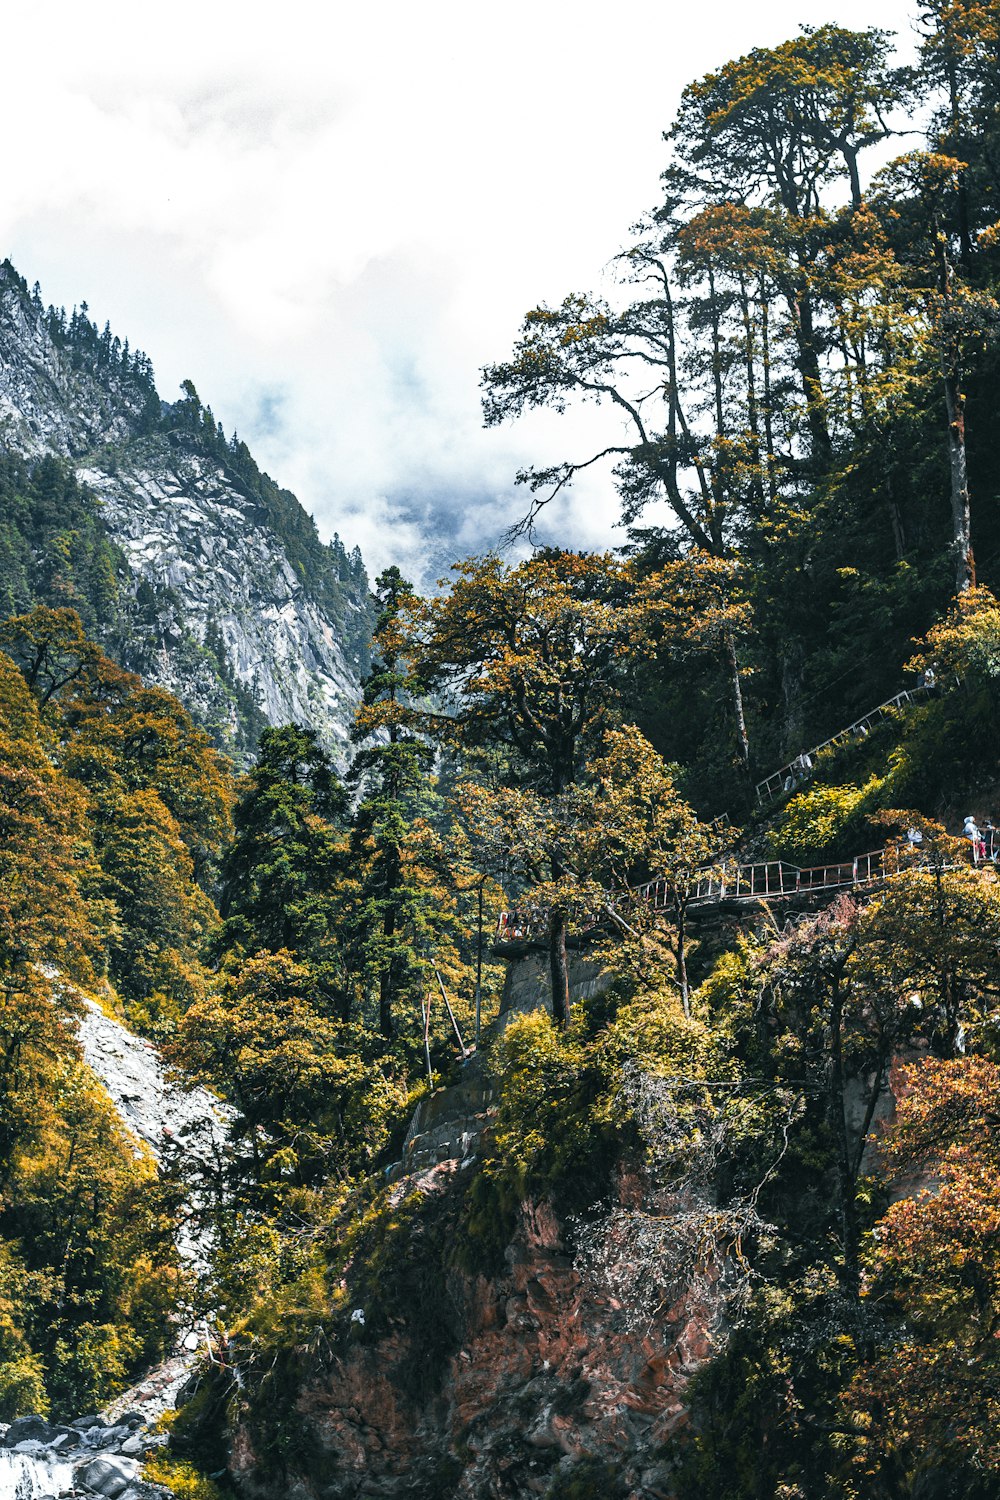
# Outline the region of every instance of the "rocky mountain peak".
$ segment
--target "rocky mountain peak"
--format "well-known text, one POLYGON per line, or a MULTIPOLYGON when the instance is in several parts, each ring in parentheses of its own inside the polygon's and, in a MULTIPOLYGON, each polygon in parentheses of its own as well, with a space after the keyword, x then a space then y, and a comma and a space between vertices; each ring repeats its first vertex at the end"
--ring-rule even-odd
MULTIPOLYGON (((26 475, 47 456, 54 456, 82 482, 95 525, 113 547, 115 582, 97 613, 98 635, 123 663, 177 694, 224 748, 245 757, 263 724, 293 721, 313 725, 330 748, 343 747, 364 667, 371 622, 366 573, 358 552, 348 553, 338 538, 326 545, 297 499, 261 472, 245 444, 226 436, 189 381, 174 405, 161 402, 148 358, 91 321, 86 304, 69 314, 46 306, 7 261, 0 268, 0 454, 20 462, 26 475)), ((22 566, 8 593, 11 607, 27 607, 36 599, 73 604, 72 590, 45 600, 43 553, 57 539, 32 533, 22 505, 19 518, 0 514, 0 526, 17 527, 22 566)))

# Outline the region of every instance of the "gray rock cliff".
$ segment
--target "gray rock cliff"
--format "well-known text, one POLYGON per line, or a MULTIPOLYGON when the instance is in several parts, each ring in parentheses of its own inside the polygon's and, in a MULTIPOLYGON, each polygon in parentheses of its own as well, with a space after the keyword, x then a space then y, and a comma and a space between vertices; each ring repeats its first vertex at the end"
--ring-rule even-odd
POLYGON ((70 318, 44 306, 7 262, 0 266, 0 449, 34 463, 51 454, 73 469, 92 497, 100 525, 118 552, 116 608, 103 633, 104 645, 126 665, 178 695, 221 746, 245 758, 263 725, 293 721, 313 726, 334 752, 344 746, 365 661, 371 622, 366 578, 359 554, 348 555, 338 540, 326 547, 296 499, 259 470, 244 444, 228 439, 187 382, 184 399, 171 406, 159 401, 148 361, 90 323, 85 306, 70 318))

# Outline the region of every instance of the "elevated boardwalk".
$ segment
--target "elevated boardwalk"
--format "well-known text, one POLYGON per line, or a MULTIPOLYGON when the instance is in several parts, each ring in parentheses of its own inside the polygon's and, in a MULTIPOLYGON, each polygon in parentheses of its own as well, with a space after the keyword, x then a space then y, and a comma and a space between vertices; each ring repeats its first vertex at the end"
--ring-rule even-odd
POLYGON ((826 740, 802 752, 756 785, 756 795, 759 803, 773 801, 785 791, 790 791, 807 780, 812 768, 813 758, 830 747, 844 745, 865 737, 882 720, 891 714, 908 706, 933 689, 931 685, 923 685, 911 690, 904 690, 879 705, 826 740))
MULTIPOLYGON (((883 848, 867 852, 845 861, 811 867, 799 867, 785 861, 769 861, 707 871, 696 883, 688 905, 692 907, 733 901, 744 902, 785 898, 820 892, 833 892, 877 883, 899 870, 899 861, 894 852, 883 848)), ((655 880, 635 889, 635 895, 650 904, 654 910, 663 910, 673 904, 670 888, 664 880, 655 880)))
MULTIPOLYGON (((881 848, 861 854, 849 860, 811 867, 799 867, 784 861, 770 861, 708 870, 696 878, 686 905, 689 911, 715 907, 829 894, 857 888, 872 888, 901 870, 897 849, 881 848)), ((675 905, 671 883, 660 877, 624 892, 608 892, 605 903, 590 903, 587 908, 574 913, 573 925, 578 935, 619 919, 627 922, 629 909, 642 902, 654 911, 667 911, 675 905)), ((546 931, 547 911, 531 905, 500 913, 494 941, 497 948, 543 941, 546 931)))

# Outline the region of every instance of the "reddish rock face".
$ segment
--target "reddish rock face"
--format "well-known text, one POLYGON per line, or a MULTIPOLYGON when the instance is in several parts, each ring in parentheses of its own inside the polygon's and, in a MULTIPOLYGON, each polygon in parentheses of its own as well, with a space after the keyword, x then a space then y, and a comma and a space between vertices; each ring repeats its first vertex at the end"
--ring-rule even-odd
MULTIPOLYGON (((640 1300, 644 1315, 622 1295, 621 1267, 615 1267, 615 1296, 592 1266, 574 1263, 568 1231, 547 1202, 525 1203, 501 1273, 488 1277, 449 1272, 451 1300, 457 1308, 456 1347, 436 1380, 413 1390, 413 1337, 403 1318, 375 1338, 370 1329, 338 1346, 322 1372, 313 1373, 296 1403, 294 1422, 311 1457, 300 1475, 293 1455, 281 1483, 264 1479, 246 1427, 236 1432, 230 1468, 242 1494, 279 1500, 291 1495, 327 1500, 361 1496, 425 1496, 429 1500, 477 1500, 545 1494, 557 1472, 588 1456, 612 1461, 634 1500, 669 1496, 669 1466, 657 1456, 685 1421, 685 1386, 719 1341, 724 1295, 720 1279, 710 1271, 695 1277, 696 1289, 640 1300)), ((461 1195, 462 1173, 449 1161, 415 1179, 429 1213, 445 1212, 461 1195)), ((619 1205, 633 1210, 641 1200, 641 1181, 633 1175, 620 1179, 619 1205)), ((648 1284, 657 1274, 652 1267, 625 1266, 625 1274, 648 1284)), ((616 1252, 613 1208, 608 1214, 608 1255, 613 1262, 616 1252)))

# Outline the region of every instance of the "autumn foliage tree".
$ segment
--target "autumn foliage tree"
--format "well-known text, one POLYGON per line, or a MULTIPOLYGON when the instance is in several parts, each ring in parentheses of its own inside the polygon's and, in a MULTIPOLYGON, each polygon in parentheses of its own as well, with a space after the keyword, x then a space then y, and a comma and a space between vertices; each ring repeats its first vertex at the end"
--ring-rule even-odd
POLYGON ((1000 1325, 1000 1241, 998 1119, 1000 1071, 991 1059, 981 1057, 927 1059, 897 1071, 897 1115, 883 1145, 883 1171, 904 1193, 876 1226, 867 1261, 868 1295, 898 1319, 896 1335, 858 1377, 844 1399, 861 1437, 857 1470, 875 1476, 894 1471, 910 1478, 948 1475, 952 1483, 995 1483, 1000 1470, 997 1332, 1000 1325))
MULTIPOLYGON (((83 1002, 72 981, 90 986, 98 982, 124 921, 134 916, 113 904, 96 851, 94 810, 86 791, 58 762, 64 745, 45 721, 55 697, 35 680, 37 699, 12 659, 0 654, 0 1264, 4 1269, 0 1309, 0 1411, 5 1417, 50 1408, 65 1415, 106 1401, 143 1362, 157 1358, 166 1347, 169 1314, 181 1288, 173 1239, 176 1205, 171 1188, 158 1183, 149 1160, 138 1158, 110 1103, 80 1060, 76 1028, 83 1002)), ((81 648, 73 654, 97 662, 98 656, 81 648)), ((65 666, 54 669, 66 690, 65 666)))
POLYGON ((652 650, 652 623, 658 596, 656 580, 641 579, 632 565, 609 556, 544 551, 513 567, 494 557, 462 563, 450 591, 414 610, 414 659, 422 679, 445 694, 453 712, 435 717, 432 727, 447 744, 466 752, 492 747, 505 757, 497 795, 491 810, 477 797, 479 836, 490 842, 484 826, 510 818, 509 858, 537 885, 544 880, 549 891, 549 946, 554 1010, 563 1021, 568 1017, 566 939, 569 916, 565 896, 574 879, 565 835, 560 835, 562 800, 619 710, 626 682, 652 650))

